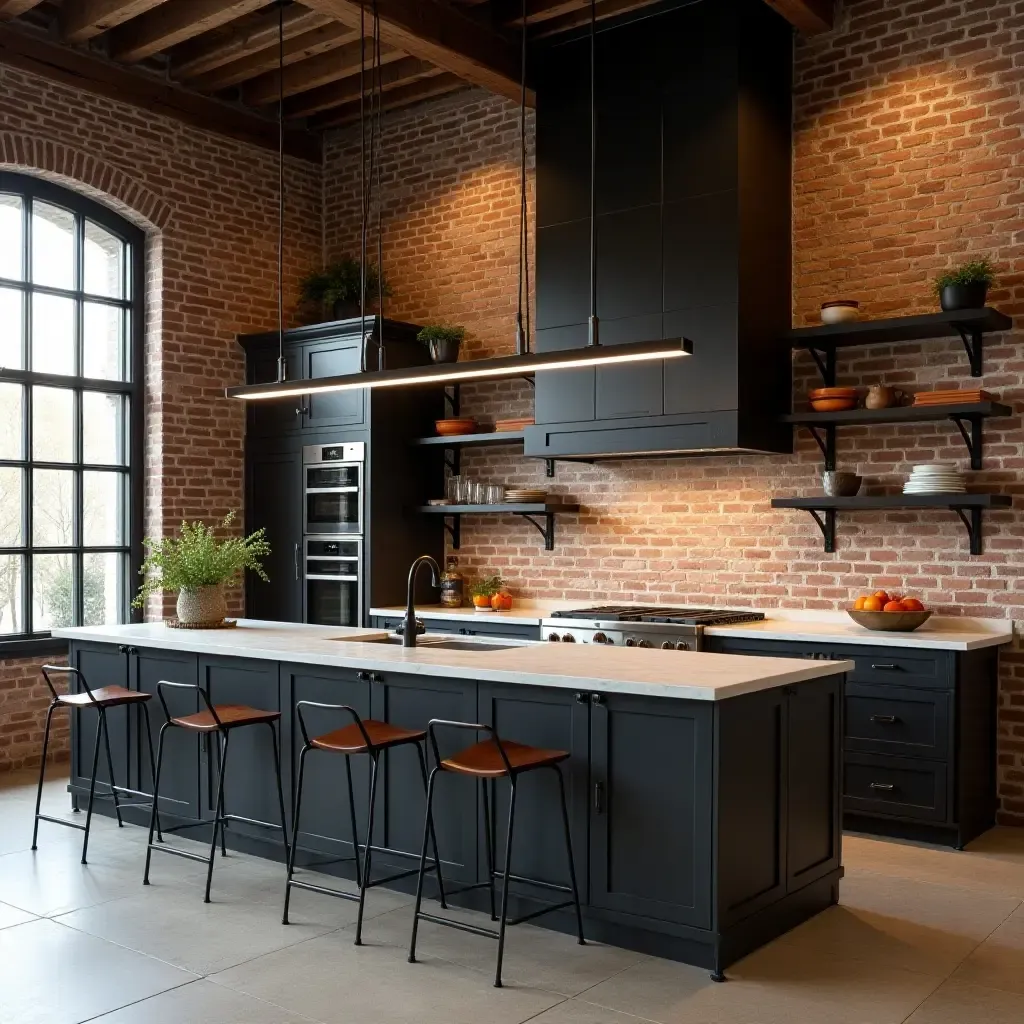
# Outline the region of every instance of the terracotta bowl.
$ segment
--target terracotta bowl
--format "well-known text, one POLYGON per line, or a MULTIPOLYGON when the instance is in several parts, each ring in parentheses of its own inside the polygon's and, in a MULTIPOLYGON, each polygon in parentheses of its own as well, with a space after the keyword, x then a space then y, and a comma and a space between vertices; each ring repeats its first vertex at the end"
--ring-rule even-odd
POLYGON ((435 428, 438 434, 442 436, 449 436, 475 433, 477 428, 477 424, 475 420, 471 418, 451 418, 435 421, 435 428))
POLYGON ((812 409, 819 412, 835 412, 855 409, 857 406, 857 397, 851 397, 849 398, 832 398, 812 399, 810 402, 812 409))
POLYGON ((877 631, 906 632, 916 630, 933 615, 931 610, 901 612, 867 611, 847 610, 848 615, 858 624, 870 630, 877 631))
POLYGON ((859 393, 859 389, 855 387, 825 387, 821 388, 808 390, 808 399, 843 398, 858 397, 859 393))

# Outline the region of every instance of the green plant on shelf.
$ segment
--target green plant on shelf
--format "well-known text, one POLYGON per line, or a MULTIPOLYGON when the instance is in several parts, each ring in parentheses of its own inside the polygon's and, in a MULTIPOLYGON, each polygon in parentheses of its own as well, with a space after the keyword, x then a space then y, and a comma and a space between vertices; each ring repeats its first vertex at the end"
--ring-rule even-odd
POLYGON ((994 266, 988 258, 984 258, 966 262, 946 272, 935 279, 935 293, 941 295, 943 289, 948 287, 972 285, 982 285, 990 288, 996 281, 994 266))
POLYGON ((483 576, 475 582, 470 590, 473 597, 483 597, 490 598, 495 594, 501 592, 505 586, 505 580, 499 575, 483 576))
MULTIPOLYGON (((331 313, 336 304, 358 305, 360 301, 360 288, 362 273, 360 262, 352 257, 345 257, 327 265, 323 269, 311 272, 300 283, 302 301, 311 307, 331 313)), ((368 263, 366 267, 365 293, 367 306, 377 298, 379 285, 383 290, 383 296, 390 296, 391 292, 386 280, 379 280, 377 267, 368 263)))
POLYGON ((456 342, 461 343, 465 338, 466 330, 464 326, 439 323, 425 326, 418 332, 417 339, 425 344, 432 341, 441 342, 456 342))

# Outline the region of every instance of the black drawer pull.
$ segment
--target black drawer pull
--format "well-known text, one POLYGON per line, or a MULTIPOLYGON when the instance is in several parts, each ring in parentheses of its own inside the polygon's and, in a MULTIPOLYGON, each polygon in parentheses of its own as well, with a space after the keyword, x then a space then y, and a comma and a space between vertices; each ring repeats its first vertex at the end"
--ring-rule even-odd
POLYGON ((882 663, 876 664, 872 663, 871 669, 877 671, 900 671, 900 666, 892 663, 882 663))
POLYGON ((870 721, 885 724, 895 724, 898 720, 896 716, 892 715, 876 715, 871 716, 870 721))
POLYGON ((891 791, 895 788, 893 784, 889 784, 873 782, 868 786, 873 790, 891 791))

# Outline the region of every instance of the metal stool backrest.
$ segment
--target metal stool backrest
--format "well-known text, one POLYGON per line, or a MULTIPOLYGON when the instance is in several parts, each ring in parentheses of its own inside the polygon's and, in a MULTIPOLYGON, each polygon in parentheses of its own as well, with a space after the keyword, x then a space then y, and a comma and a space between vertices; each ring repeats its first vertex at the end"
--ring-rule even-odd
POLYGON ((157 695, 167 720, 171 720, 172 716, 163 692, 163 688, 168 687, 181 690, 190 690, 195 691, 200 695, 216 726, 220 732, 225 732, 224 726, 206 692, 203 688, 195 684, 184 683, 162 680, 156 685, 157 695))
POLYGON ((488 725, 480 723, 472 723, 448 720, 433 719, 429 721, 427 730, 436 765, 441 769, 442 761, 437 741, 436 732, 436 727, 443 727, 475 732, 484 732, 490 735, 494 742, 504 764, 506 770, 510 776, 514 774, 513 769, 501 740, 494 728, 488 725))
POLYGON ((367 749, 372 749, 374 746, 359 714, 353 707, 347 705, 331 704, 309 701, 301 701, 296 704, 295 708, 304 744, 308 748, 312 743, 306 725, 302 708, 315 708, 332 711, 342 711, 348 713, 361 734, 367 749))
POLYGON ((55 702, 60 697, 48 673, 61 673, 77 677, 83 690, 89 695, 90 701, 94 704, 99 704, 95 697, 91 688, 88 684, 85 676, 79 669, 69 665, 64 666, 47 664, 40 667, 47 685, 55 702))

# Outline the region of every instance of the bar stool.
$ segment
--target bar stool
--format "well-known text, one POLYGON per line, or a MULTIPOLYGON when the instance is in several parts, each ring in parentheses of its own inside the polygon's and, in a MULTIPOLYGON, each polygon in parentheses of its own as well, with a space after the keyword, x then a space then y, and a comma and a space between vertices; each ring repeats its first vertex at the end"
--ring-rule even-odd
MULTIPOLYGON (((371 881, 371 854, 375 852, 408 857, 404 852, 373 845, 372 841, 378 772, 381 753, 406 745, 414 746, 417 754, 425 795, 427 791, 427 775, 422 745, 427 731, 401 727, 370 718, 364 719, 350 706, 300 701, 295 709, 303 741, 299 759, 290 855, 288 861, 282 923, 287 925, 291 891, 294 887, 359 903, 354 945, 360 945, 366 890, 419 872, 421 885, 423 865, 371 881), (311 749, 344 755, 352 839, 358 894, 299 880, 293 877, 298 838, 306 756, 311 749), (369 790, 367 833, 361 870, 350 760, 352 755, 370 756, 372 766, 369 790), (343 713, 351 717, 351 723, 320 736, 310 737, 302 710, 309 708, 343 713)), ((430 821, 429 830, 434 852, 433 866, 436 873, 441 905, 447 907, 433 826, 430 821)))
MULTIPOLYGON (((156 762, 153 801, 143 883, 148 885, 153 850, 208 864, 204 901, 209 904, 213 870, 219 830, 222 856, 226 856, 225 828, 227 821, 232 820, 281 830, 287 860, 290 855, 287 832, 276 724, 281 718, 281 712, 233 704, 213 705, 204 689, 194 684, 165 681, 157 682, 157 694, 167 719, 160 730, 156 762), (218 737, 218 786, 209 857, 153 843, 154 828, 159 831, 158 795, 166 731, 170 728, 180 728, 200 735, 217 733, 218 737), (264 724, 271 731, 274 764, 280 813, 280 824, 229 814, 224 811, 224 782, 226 774, 230 735, 235 729, 264 724), (164 688, 196 691, 207 709, 189 715, 172 717, 164 695, 164 688)), ((169 832, 205 824, 205 821, 194 821, 163 830, 169 832)))
POLYGON ((38 825, 40 820, 84 831, 81 863, 86 864, 94 796, 112 797, 119 828, 123 826, 119 793, 147 798, 139 803, 125 806, 139 806, 149 802, 149 795, 126 787, 115 785, 113 763, 110 749, 106 713, 109 708, 134 705, 140 707, 145 716, 151 768, 153 769, 153 750, 147 703, 153 695, 113 685, 92 689, 81 671, 73 666, 43 665, 40 670, 53 697, 47 711, 43 742, 31 850, 37 850, 38 825), (74 709, 95 708, 98 713, 91 772, 88 805, 85 825, 40 813, 50 729, 53 713, 59 706, 74 709), (105 748, 109 777, 109 793, 95 792, 101 737, 105 748), (76 678, 80 684, 80 692, 59 694, 50 677, 50 673, 62 673, 76 678))
POLYGON ((436 764, 429 777, 423 839, 408 962, 415 963, 418 923, 420 919, 496 939, 498 943, 494 986, 502 987, 501 977, 506 925, 513 925, 571 906, 575 911, 579 944, 585 944, 563 777, 559 765, 571 755, 566 751, 538 748, 499 738, 495 730, 488 725, 444 720, 431 720, 428 724, 428 733, 436 764), (462 891, 488 886, 491 921, 499 920, 498 932, 421 911, 422 886, 428 829, 432 832, 432 803, 436 776, 444 771, 479 778, 483 790, 488 878, 487 882, 466 886, 462 891), (552 769, 558 777, 561 809, 571 885, 563 886, 511 874, 511 856, 518 776, 544 768, 552 769), (509 922, 507 916, 510 880, 525 882, 555 891, 571 893, 572 899, 531 912, 509 922), (504 868, 500 873, 495 868, 495 835, 487 793, 487 783, 507 776, 511 785, 504 868), (441 759, 436 736, 437 727, 487 733, 489 737, 445 759, 441 759), (495 916, 494 879, 502 878, 500 919, 495 916))

